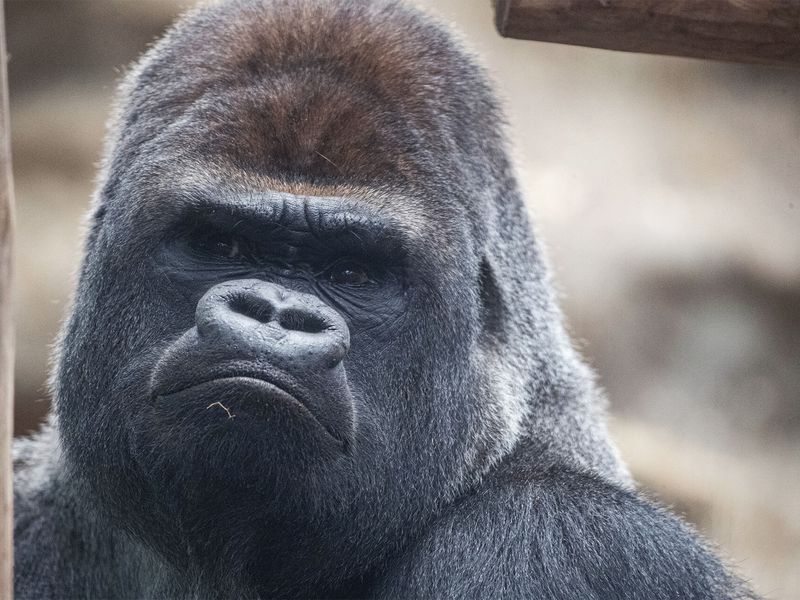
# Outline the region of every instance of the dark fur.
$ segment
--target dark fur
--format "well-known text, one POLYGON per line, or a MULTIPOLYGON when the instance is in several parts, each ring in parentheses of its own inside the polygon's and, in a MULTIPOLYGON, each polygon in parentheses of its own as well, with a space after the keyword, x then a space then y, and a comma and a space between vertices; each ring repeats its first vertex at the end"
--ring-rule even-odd
POLYGON ((18 598, 403 597, 713 599, 750 597, 685 524, 637 495, 605 431, 603 399, 566 336, 509 162, 497 107, 481 71, 445 30, 414 10, 389 0, 234 0, 192 12, 148 52, 123 83, 100 181, 72 314, 64 330, 54 382, 55 410, 49 428, 16 448, 16 591, 18 598), (336 387, 307 381, 321 418, 345 439, 342 452, 278 402, 260 419, 208 410, 209 398, 184 397, 175 404, 152 399, 151 381, 200 380, 207 354, 176 368, 171 362, 193 330, 198 296, 221 281, 279 282, 291 294, 318 289, 312 279, 252 274, 222 277, 175 251, 176 229, 204 214, 265 221, 267 239, 294 240, 339 211, 384 237, 379 249, 398 274, 365 301, 362 291, 342 301, 323 296, 346 320, 352 345, 336 387))

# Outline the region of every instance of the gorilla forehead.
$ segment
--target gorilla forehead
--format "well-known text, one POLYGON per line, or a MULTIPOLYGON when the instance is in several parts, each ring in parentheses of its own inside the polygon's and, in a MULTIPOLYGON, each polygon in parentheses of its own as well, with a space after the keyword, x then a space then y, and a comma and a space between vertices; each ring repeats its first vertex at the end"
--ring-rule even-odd
POLYGON ((412 187, 424 177, 431 163, 427 156, 431 149, 422 132, 401 112, 390 106, 384 106, 369 97, 369 93, 347 81, 337 80, 323 73, 310 75, 294 73, 263 78, 223 92, 208 91, 187 109, 178 125, 170 130, 173 144, 192 149, 203 158, 225 157, 236 169, 248 172, 302 178, 312 173, 315 180, 382 181, 412 187))
MULTIPOLYGON (((130 74, 122 90, 125 101, 117 117, 123 130, 115 149, 115 157, 146 156, 153 145, 216 160, 225 160, 238 170, 275 177, 365 184, 376 180, 415 191, 458 193, 452 181, 491 182, 503 165, 497 162, 503 155, 496 110, 481 74, 469 56, 454 44, 448 34, 413 10, 390 0, 315 1, 305 0, 240 0, 198 9, 184 18, 130 74)), ((135 161, 117 159, 114 167, 138 168, 135 161)))

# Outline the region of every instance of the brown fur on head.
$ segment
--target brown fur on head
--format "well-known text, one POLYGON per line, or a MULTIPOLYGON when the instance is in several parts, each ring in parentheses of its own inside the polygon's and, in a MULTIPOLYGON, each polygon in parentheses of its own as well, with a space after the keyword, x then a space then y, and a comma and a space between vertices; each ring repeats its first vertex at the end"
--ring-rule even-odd
POLYGON ((396 1, 266 0, 258 2, 235 0, 198 9, 159 42, 129 78, 127 89, 129 99, 120 126, 137 132, 128 140, 130 144, 149 143, 177 119, 204 123, 207 129, 186 141, 204 157, 224 157, 239 168, 286 177, 370 181, 402 180, 408 186, 441 168, 462 171, 463 150, 478 140, 490 145, 499 144, 494 105, 485 92, 482 78, 467 55, 453 53, 449 35, 437 25, 419 19, 416 13, 396 1), (233 11, 239 12, 238 19, 224 18, 233 11), (151 127, 131 127, 141 120, 151 127))

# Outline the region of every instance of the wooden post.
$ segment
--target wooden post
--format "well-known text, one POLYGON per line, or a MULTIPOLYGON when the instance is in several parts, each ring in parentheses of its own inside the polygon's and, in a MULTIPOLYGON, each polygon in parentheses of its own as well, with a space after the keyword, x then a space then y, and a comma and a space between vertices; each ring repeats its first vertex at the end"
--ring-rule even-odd
POLYGON ((497 29, 501 34, 508 37, 644 53, 673 55, 738 62, 769 64, 800 67, 800 1, 796 0, 495 0, 497 29))
POLYGON ((14 350, 11 305, 11 270, 13 231, 13 192, 12 185, 6 53, 5 28, 3 5, 0 0, 0 599, 11 599, 13 591, 13 554, 12 473, 11 446, 13 434, 13 356, 14 350))

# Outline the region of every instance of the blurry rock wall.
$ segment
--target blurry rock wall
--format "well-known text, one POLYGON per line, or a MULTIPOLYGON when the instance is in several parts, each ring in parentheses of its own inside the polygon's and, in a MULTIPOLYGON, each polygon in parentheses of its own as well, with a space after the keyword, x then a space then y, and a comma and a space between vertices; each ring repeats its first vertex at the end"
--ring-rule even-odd
MULTIPOLYGON (((490 71, 507 109, 517 166, 540 237, 545 241, 573 336, 610 396, 615 436, 642 485, 652 495, 673 506, 712 538, 759 592, 776 599, 800 599, 800 72, 671 58, 653 57, 501 39, 494 33, 488 0, 419 2, 456 25, 490 71)), ((10 1, 6 5, 10 68, 14 169, 18 199, 16 430, 21 435, 34 429, 47 409, 47 371, 51 345, 66 310, 81 246, 82 220, 88 204, 115 83, 125 68, 189 2, 169 0, 10 1)))

